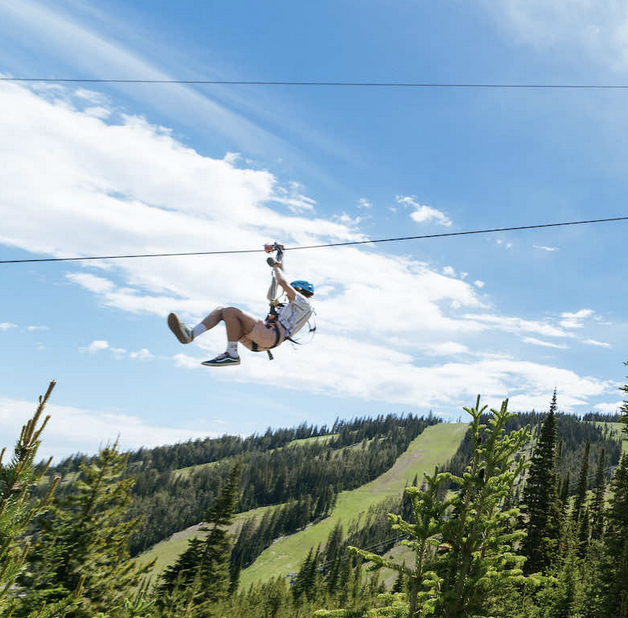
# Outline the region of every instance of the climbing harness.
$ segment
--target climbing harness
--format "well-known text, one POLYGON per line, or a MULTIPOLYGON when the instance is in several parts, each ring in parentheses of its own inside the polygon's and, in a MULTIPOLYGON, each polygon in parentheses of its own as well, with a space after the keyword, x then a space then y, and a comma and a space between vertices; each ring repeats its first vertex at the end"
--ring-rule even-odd
MULTIPOLYGON (((265 321, 266 328, 273 328, 275 333, 275 339, 274 343, 271 347, 260 350, 258 345, 254 341, 252 344, 252 352, 258 352, 265 351, 271 361, 274 358, 270 350, 277 346, 280 340, 281 334, 278 322, 278 310, 285 305, 279 303, 277 296, 277 282, 273 273, 269 293, 270 309, 265 321)), ((264 244, 264 249, 266 253, 274 253, 276 257, 270 256, 267 258, 267 262, 271 268, 278 264, 282 265, 283 259, 284 246, 276 242, 264 244)))
MULTIPOLYGON (((252 343, 252 351, 257 352, 266 351, 270 361, 274 358, 270 350, 278 345, 281 337, 281 333, 278 319, 280 310, 287 305, 281 301, 284 292, 278 295, 278 284, 273 272, 271 276, 271 284, 269 292, 269 311, 264 321, 267 328, 273 328, 275 332, 275 342, 271 347, 260 350, 257 344, 252 343)), ((268 265, 272 268, 278 265, 283 268, 284 245, 274 242, 263 245, 266 253, 275 254, 274 257, 272 255, 267 258, 268 265)), ((311 341, 316 330, 316 325, 314 319, 314 312, 307 321, 308 329, 308 334, 312 334, 310 340, 306 342, 294 339, 288 335, 284 338, 294 344, 301 345, 311 341)), ((309 285, 313 290, 313 286, 309 285)))

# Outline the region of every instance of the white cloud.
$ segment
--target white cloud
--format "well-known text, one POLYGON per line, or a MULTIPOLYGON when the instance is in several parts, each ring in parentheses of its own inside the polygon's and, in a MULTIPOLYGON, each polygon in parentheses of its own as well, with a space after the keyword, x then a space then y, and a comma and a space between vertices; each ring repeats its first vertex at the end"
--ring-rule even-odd
MULTIPOLYGON (((125 450, 169 444, 184 440, 219 436, 220 432, 205 430, 162 427, 150 425, 138 417, 132 415, 95 410, 89 410, 53 404, 49 404, 44 412, 51 415, 51 419, 44 431, 42 445, 37 456, 44 459, 51 455, 60 458, 78 452, 95 453, 101 445, 114 442, 119 435, 121 449, 125 450)), ((0 446, 11 448, 13 440, 18 438, 21 427, 34 413, 36 406, 33 402, 0 397, 0 434, 6 442, 0 446)))
POLYGON ((542 246, 537 245, 533 245, 534 248, 550 252, 558 251, 556 247, 542 246))
POLYGON ((592 316, 595 312, 591 309, 583 309, 574 313, 566 312, 560 314, 560 317, 565 319, 560 321, 560 325, 568 329, 584 328, 584 320, 592 316))
POLYGON ((443 274, 450 277, 455 277, 456 275, 455 269, 451 266, 444 266, 442 270, 443 274))
POLYGON ((583 341, 583 343, 599 347, 610 348, 612 347, 612 345, 608 343, 602 342, 597 341, 592 339, 587 339, 583 341))
POLYGON ((1 322, 0 325, 0 331, 6 331, 10 329, 16 328, 17 326, 16 324, 5 322, 1 322))
POLYGON ((27 328, 25 329, 30 332, 43 331, 48 331, 50 327, 46 326, 40 326, 33 325, 25 327, 27 328))
POLYGON ((370 209, 374 206, 373 205, 368 199, 364 198, 360 198, 357 204, 357 208, 362 209, 370 209))
POLYGON ((558 344, 544 341, 531 337, 525 337, 521 341, 535 345, 546 347, 561 349, 566 349, 568 346, 564 344, 558 344))
POLYGON ((483 0, 484 7, 497 18, 499 26, 505 29, 509 37, 520 44, 529 45, 546 55, 552 49, 568 53, 571 60, 574 56, 574 49, 577 54, 597 63, 605 69, 622 70, 628 66, 628 6, 622 0, 612 0, 602 3, 591 0, 562 0, 558 2, 549 2, 542 0, 506 0, 499 2, 483 0))
POLYGON ((148 349, 144 348, 135 352, 129 353, 129 357, 134 360, 142 360, 142 361, 154 359, 155 357, 148 349))
POLYGON ((410 216, 415 222, 420 223, 431 221, 433 220, 438 223, 447 227, 452 225, 452 221, 442 212, 429 206, 419 204, 413 197, 397 195, 397 202, 407 207, 413 208, 413 212, 411 212, 410 216))
POLYGON ((572 313, 568 312, 564 312, 560 314, 561 317, 571 319, 582 319, 590 317, 595 313, 593 309, 583 309, 572 313))
POLYGON ((297 213, 303 211, 311 211, 315 209, 316 201, 302 194, 302 188, 300 184, 295 182, 291 182, 285 187, 277 187, 276 194, 273 198, 273 201, 286 205, 292 213, 297 213))
POLYGON ((467 346, 456 342, 446 342, 438 343, 425 347, 427 353, 436 356, 454 356, 464 354, 468 354, 470 351, 467 346))
MULTIPOLYGON (((351 223, 315 215, 314 204, 295 183, 282 186, 269 171, 236 166, 236 156, 213 160, 179 143, 168 131, 135 116, 105 121, 80 111, 70 94, 58 89, 43 96, 21 86, 0 84, 0 158, 7 163, 0 167, 0 220, 0 242, 50 256, 246 249, 261 248, 264 241, 278 239, 290 245, 366 239, 351 223)), ((289 345, 277 352, 281 370, 270 376, 264 356, 248 356, 237 372, 225 372, 216 379, 260 383, 342 396, 415 405, 447 405, 480 391, 495 399, 529 386, 544 396, 546 375, 563 370, 505 359, 483 358, 479 361, 419 367, 412 356, 389 345, 394 336, 404 341, 403 350, 418 346, 436 355, 466 354, 467 346, 459 341, 465 336, 490 330, 555 337, 573 337, 572 333, 551 323, 492 314, 479 298, 476 284, 455 278, 453 269, 442 273, 415 259, 379 253, 373 248, 332 248, 323 260, 308 251, 289 252, 286 265, 293 277, 310 279, 327 292, 314 298, 321 327, 314 344, 291 356, 289 345), (349 354, 354 362, 331 367, 329 358, 349 354), (425 348, 425 333, 430 332, 431 347, 425 348)), ((166 315, 170 310, 180 312, 185 319, 199 319, 217 304, 235 304, 261 317, 267 309, 265 294, 269 271, 262 254, 250 254, 111 261, 106 272, 67 272, 66 280, 92 293, 103 305, 134 314, 166 315)), ((586 402, 604 383, 567 372, 558 376, 573 388, 571 402, 586 402)), ((131 352, 98 339, 82 350, 93 353, 109 349, 115 358, 146 360, 154 356, 148 349, 131 352)), ((218 328, 190 348, 215 352, 224 349, 224 330, 218 328)), ((182 367, 201 367, 189 350, 171 361, 182 367)), ((399 197, 399 202, 418 211, 422 208, 412 198, 399 197)), ((452 222, 436 210, 429 217, 445 226, 452 222)))
POLYGON ((533 333, 546 336, 555 337, 574 337, 573 333, 553 325, 549 322, 545 321, 528 320, 516 317, 500 316, 488 314, 467 314, 464 317, 491 328, 507 332, 519 334, 526 333, 533 333))
POLYGON ((480 280, 476 280, 475 282, 474 280, 474 285, 480 289, 484 287, 485 283, 485 282, 480 280))
POLYGON ((107 341, 101 340, 95 340, 88 346, 80 348, 80 351, 85 352, 92 354, 108 349, 109 345, 107 341))
POLYGON ((623 401, 618 401, 613 403, 611 402, 604 402, 593 405, 593 409, 602 413, 607 414, 613 414, 619 411, 624 403, 623 401))
MULTIPOLYGON (((466 355, 462 360, 429 366, 416 365, 412 354, 398 351, 385 344, 376 345, 367 341, 358 341, 341 336, 320 333, 314 344, 293 350, 286 343, 275 351, 275 362, 282 370, 269 372, 266 356, 242 351, 242 363, 236 371, 216 371, 212 374, 216 379, 226 382, 261 382, 268 385, 336 396, 407 405, 444 408, 458 405, 461 400, 472 403, 477 393, 482 393, 486 403, 496 407, 504 397, 511 397, 511 409, 527 410, 549 404, 554 385, 562 392, 561 408, 570 411, 596 397, 616 390, 616 384, 589 377, 582 377, 571 371, 542 364, 515 360, 503 355, 488 355, 479 359, 468 356, 466 346, 453 342, 422 346, 428 353, 430 349, 437 355, 466 355), (330 365, 329 358, 350 355, 356 362, 330 365)), ((179 367, 199 369, 207 356, 202 350, 210 350, 213 342, 206 345, 201 337, 191 346, 186 346, 186 354, 179 354, 173 359, 179 367)))
POLYGON ((151 360, 157 357, 146 348, 145 348, 132 352, 127 352, 126 348, 112 347, 107 341, 101 340, 95 340, 88 346, 79 348, 80 351, 92 354, 107 350, 118 360, 125 358, 142 361, 151 360))

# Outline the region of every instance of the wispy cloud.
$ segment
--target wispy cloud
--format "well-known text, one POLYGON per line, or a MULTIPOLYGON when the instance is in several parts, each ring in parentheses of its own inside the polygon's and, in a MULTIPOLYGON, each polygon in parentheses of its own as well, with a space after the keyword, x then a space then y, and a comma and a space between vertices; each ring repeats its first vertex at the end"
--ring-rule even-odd
POLYGON ((611 348, 613 346, 610 344, 605 342, 601 342, 591 339, 587 339, 582 342, 588 345, 592 345, 594 346, 607 348, 611 348))
POLYGON ((448 227, 452 225, 452 222, 446 214, 439 210, 427 205, 422 205, 417 202, 415 198, 407 196, 398 195, 396 199, 399 204, 412 209, 410 216, 411 219, 418 223, 434 221, 444 226, 448 227))
MULTIPOLYGON (((51 455, 60 458, 79 452, 95 453, 101 446, 120 438, 120 447, 125 450, 169 444, 190 439, 216 437, 221 434, 213 427, 190 429, 167 427, 152 425, 134 415, 96 410, 91 410, 53 404, 49 404, 45 410, 52 416, 45 431, 45 439, 38 453, 38 457, 45 458, 51 455)), ((7 441, 0 445, 10 447, 13 439, 18 437, 22 425, 32 416, 36 406, 34 402, 0 397, 0 435, 7 441)))
MULTIPOLYGON (((0 182, 2 186, 0 242, 47 255, 136 253, 254 248, 270 238, 301 245, 366 238, 353 221, 316 215, 312 201, 297 184, 281 184, 272 172, 239 165, 231 154, 219 160, 201 155, 177 141, 169 131, 132 116, 105 120, 85 113, 71 92, 62 89, 40 94, 22 86, 0 84, 0 133, 11 138, 0 140, 0 182), (78 228, 82 234, 67 234, 78 228)), ((336 248, 332 259, 320 259, 306 252, 291 253, 288 267, 293 276, 322 283, 326 294, 316 295, 316 310, 325 323, 314 344, 295 354, 285 345, 276 354, 282 370, 270 379, 264 359, 249 354, 237 372, 218 374, 214 379, 269 384, 308 392, 406 404, 452 405, 481 391, 496 399, 515 392, 525 404, 523 385, 544 396, 548 378, 553 386, 560 379, 572 394, 565 405, 576 405, 603 391, 606 383, 545 365, 477 356, 491 349, 478 349, 472 361, 422 366, 407 350, 415 347, 435 356, 463 355, 470 347, 464 338, 488 331, 519 336, 574 337, 571 331, 547 321, 499 315, 478 296, 478 285, 457 277, 454 267, 437 268, 415 259, 379 253, 373 248, 336 248), (329 356, 345 356, 349 350, 353 361, 330 369, 329 356), (390 347, 395 336, 405 343, 390 347), (430 334, 430 345, 425 348, 425 332, 430 334)), ((229 302, 260 316, 266 312, 265 282, 269 272, 262 255, 212 256, 211 260, 194 258, 117 261, 101 272, 74 271, 67 274, 67 280, 91 292, 101 304, 130 313, 164 316, 174 309, 190 320, 201 318, 211 307, 229 302)), ((224 347, 224 331, 216 329, 178 355, 178 343, 171 337, 174 362, 183 367, 199 367, 199 362, 224 347)), ((84 346, 84 353, 109 354, 120 360, 163 360, 146 349, 131 351, 99 338, 84 346)), ((411 198, 400 198, 402 204, 445 226, 451 222, 441 211, 427 211, 411 198)), ((579 312, 562 320, 581 320, 587 317, 579 312)))
POLYGON ((560 324, 563 328, 572 329, 579 329, 584 327, 584 321, 594 315, 594 310, 590 309, 583 309, 576 312, 565 312, 560 315, 561 319, 560 324))
POLYGON ((564 344, 559 344, 545 341, 541 340, 531 337, 526 337, 522 339, 523 342, 528 343, 535 345, 559 349, 566 349, 568 346, 564 344))
POLYGON ((542 250, 549 252, 553 252, 559 250, 555 247, 543 246, 537 245, 533 245, 533 247, 537 249, 542 250))
POLYGON ((95 340, 90 345, 79 348, 79 351, 90 354, 94 354, 105 351, 109 351, 117 359, 128 358, 132 360, 138 360, 143 361, 155 359, 157 357, 147 349, 143 348, 137 351, 129 352, 124 348, 116 347, 111 346, 108 341, 102 340, 95 340))
POLYGON ((0 331, 6 331, 15 328, 17 328, 17 325, 13 323, 5 322, 1 322, 0 325, 0 331))
POLYGON ((105 350, 109 348, 109 342, 102 340, 96 340, 87 346, 78 349, 82 352, 86 352, 90 354, 94 354, 101 351, 105 350))
POLYGON ((623 401, 619 401, 615 402, 604 402, 593 405, 593 409, 605 414, 613 414, 619 411, 624 403, 623 401))
POLYGON ((576 50, 586 60, 595 62, 606 69, 621 70, 628 68, 628 43, 625 35, 628 30, 628 5, 620 0, 610 0, 604 3, 600 3, 593 0, 561 0, 561 2, 549 2, 542 0, 506 0, 502 2, 494 2, 490 0, 481 0, 486 10, 495 16, 498 26, 506 30, 511 38, 519 44, 528 45, 546 54, 548 49, 558 49, 566 52, 576 50))

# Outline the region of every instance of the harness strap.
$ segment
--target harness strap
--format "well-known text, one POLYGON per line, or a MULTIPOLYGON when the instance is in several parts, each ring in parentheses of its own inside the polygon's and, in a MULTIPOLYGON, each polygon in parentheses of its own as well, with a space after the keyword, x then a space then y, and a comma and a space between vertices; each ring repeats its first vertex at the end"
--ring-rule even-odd
MULTIPOLYGON (((251 341, 251 351, 256 352, 266 351, 269 357, 269 360, 273 360, 273 356, 270 350, 278 346, 281 337, 281 333, 279 327, 277 323, 267 324, 266 328, 274 327, 275 335, 275 340, 272 346, 266 348, 260 349, 259 345, 255 342, 251 341)), ((285 337, 288 339, 290 337, 285 337)))

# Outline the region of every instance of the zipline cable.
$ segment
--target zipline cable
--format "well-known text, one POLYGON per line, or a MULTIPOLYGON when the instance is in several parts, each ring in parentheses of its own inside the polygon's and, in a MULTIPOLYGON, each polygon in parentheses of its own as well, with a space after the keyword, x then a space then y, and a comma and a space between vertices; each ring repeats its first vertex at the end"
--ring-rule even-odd
POLYGON ((0 77, 1 82, 84 83, 125 84, 147 84, 215 85, 258 86, 334 87, 366 87, 389 88, 442 89, 552 89, 575 90, 628 90, 628 85, 620 84, 551 84, 521 83, 451 83, 429 82, 373 82, 351 81, 283 81, 261 80, 220 80, 150 79, 64 78, 0 77))
MULTIPOLYGON (((471 235, 523 230, 568 226, 624 221, 628 220, 628 216, 577 221, 543 224, 486 229, 423 235, 354 241, 287 247, 283 251, 309 250, 315 249, 352 246, 392 242, 471 235)), ((53 258, 39 258, 8 260, 0 260, 0 264, 77 261, 90 260, 124 259, 158 257, 173 257, 211 255, 228 255, 266 252, 264 249, 244 249, 240 250, 207 251, 199 252, 160 253, 144 254, 113 255, 53 258)))

